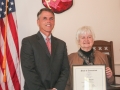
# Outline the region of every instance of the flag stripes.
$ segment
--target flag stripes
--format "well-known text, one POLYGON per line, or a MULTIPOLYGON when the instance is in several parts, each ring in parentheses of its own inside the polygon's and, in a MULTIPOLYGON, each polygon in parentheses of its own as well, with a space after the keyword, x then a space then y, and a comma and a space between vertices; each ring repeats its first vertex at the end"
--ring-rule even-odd
MULTIPOLYGON (((7 16, 7 26, 5 25, 6 19, 5 17, 0 17, 0 90, 20 90, 20 67, 19 52, 18 33, 17 28, 16 17, 15 12, 10 12, 7 16), (6 77, 7 81, 5 82, 3 82, 4 69, 2 67, 3 59, 5 50, 4 47, 6 47, 6 54, 5 52, 6 56, 6 77), (5 42, 5 32, 6 34, 6 44, 4 44, 5 42), (5 31, 5 27, 7 28, 6 33, 5 31)), ((9 0, 9 2, 12 6, 14 4, 13 0, 9 0)))

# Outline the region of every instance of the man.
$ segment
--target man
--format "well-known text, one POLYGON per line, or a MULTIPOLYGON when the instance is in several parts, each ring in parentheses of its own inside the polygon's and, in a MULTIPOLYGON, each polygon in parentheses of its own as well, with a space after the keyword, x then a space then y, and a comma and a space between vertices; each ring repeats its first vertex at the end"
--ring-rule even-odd
POLYGON ((55 16, 51 9, 45 8, 44 8, 40 10, 37 15, 37 22, 39 29, 38 33, 34 35, 27 37, 22 40, 21 55, 21 63, 24 79, 25 77, 25 81, 24 90, 64 90, 68 79, 69 73, 69 64, 67 55, 67 51, 65 42, 53 36, 52 35, 51 33, 54 27, 55 21, 55 16), (49 43, 49 47, 47 47, 46 41, 47 43, 49 42, 45 39, 47 38, 50 38, 49 43))

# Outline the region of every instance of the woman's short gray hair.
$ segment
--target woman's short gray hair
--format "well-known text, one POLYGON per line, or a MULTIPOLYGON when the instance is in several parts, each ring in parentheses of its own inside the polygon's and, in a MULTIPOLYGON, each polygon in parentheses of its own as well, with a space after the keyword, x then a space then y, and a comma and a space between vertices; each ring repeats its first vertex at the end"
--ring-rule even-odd
POLYGON ((76 38, 78 42, 79 40, 79 36, 82 35, 87 34, 85 33, 90 33, 92 35, 93 39, 95 39, 95 35, 90 26, 84 26, 80 28, 79 28, 76 34, 76 38))

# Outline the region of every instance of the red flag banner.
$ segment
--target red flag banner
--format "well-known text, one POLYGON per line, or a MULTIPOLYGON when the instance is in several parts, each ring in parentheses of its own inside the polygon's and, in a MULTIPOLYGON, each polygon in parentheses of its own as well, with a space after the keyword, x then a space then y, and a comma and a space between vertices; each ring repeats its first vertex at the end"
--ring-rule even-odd
POLYGON ((52 9, 55 13, 61 13, 69 9, 73 4, 73 0, 42 0, 43 5, 48 8, 52 9))
POLYGON ((15 10, 16 12, 15 7, 15 1, 13 0, 0 0, 0 90, 20 90, 20 66, 19 51, 18 34, 16 17, 15 10))

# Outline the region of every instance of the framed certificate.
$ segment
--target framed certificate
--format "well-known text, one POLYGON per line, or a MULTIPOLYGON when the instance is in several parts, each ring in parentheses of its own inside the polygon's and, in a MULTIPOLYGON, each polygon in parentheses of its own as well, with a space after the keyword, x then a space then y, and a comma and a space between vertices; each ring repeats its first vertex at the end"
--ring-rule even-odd
POLYGON ((106 90, 106 76, 105 69, 105 65, 85 65, 79 66, 75 65, 74 67, 73 65, 73 90, 106 90))

